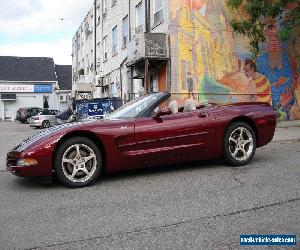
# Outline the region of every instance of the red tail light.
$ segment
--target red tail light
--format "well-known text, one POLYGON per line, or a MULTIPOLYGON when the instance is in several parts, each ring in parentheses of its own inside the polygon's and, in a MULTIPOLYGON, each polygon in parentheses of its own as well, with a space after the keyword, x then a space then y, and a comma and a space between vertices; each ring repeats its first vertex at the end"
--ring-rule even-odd
POLYGON ((41 118, 37 117, 33 117, 33 120, 39 120, 41 118))

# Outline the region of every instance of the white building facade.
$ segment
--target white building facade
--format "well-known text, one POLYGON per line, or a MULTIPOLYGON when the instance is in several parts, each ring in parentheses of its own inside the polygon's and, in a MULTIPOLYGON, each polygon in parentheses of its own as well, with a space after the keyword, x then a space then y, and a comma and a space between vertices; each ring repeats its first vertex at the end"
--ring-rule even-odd
POLYGON ((146 92, 167 91, 170 81, 168 72, 170 68, 168 46, 169 10, 169 0, 157 0, 153 1, 145 0, 97 0, 92 7, 73 38, 73 86, 72 88, 74 96, 78 92, 86 93, 91 92, 90 96, 95 98, 104 97, 121 97, 125 100, 131 99, 135 96, 146 92))
POLYGON ((48 101, 49 109, 60 110, 64 110, 70 105, 71 83, 71 65, 55 65, 53 59, 54 58, 32 57, 18 57, 0 56, 0 121, 15 121, 17 110, 21 108, 43 108, 45 101, 48 101))
POLYGON ((2 81, 0 84, 1 101, 0 104, 0 121, 14 121, 16 117, 17 110, 20 108, 29 107, 37 107, 42 108, 46 99, 49 105, 49 109, 58 109, 57 95, 54 91, 57 85, 57 82, 12 82, 2 81))

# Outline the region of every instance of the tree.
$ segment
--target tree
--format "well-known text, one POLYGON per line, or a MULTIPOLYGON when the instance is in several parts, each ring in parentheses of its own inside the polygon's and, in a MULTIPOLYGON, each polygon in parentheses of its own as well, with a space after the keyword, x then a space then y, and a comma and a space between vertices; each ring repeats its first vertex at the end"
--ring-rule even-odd
POLYGON ((49 109, 49 105, 47 99, 45 98, 43 106, 44 109, 49 109))
POLYGON ((79 73, 80 76, 84 75, 85 73, 83 68, 81 68, 78 73, 79 73))
POLYGON ((261 51, 260 44, 266 42, 266 30, 271 30, 276 23, 271 20, 279 20, 280 24, 279 38, 283 41, 289 40, 292 36, 294 28, 300 24, 300 0, 227 0, 227 4, 232 8, 242 13, 246 13, 246 16, 242 16, 239 20, 232 20, 231 25, 234 31, 239 34, 248 38, 250 42, 252 56, 257 57, 261 51))

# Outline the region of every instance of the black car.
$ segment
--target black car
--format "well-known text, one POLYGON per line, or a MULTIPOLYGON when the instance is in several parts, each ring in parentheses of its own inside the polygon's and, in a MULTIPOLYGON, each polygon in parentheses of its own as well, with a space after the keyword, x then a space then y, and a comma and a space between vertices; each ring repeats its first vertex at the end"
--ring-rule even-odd
POLYGON ((42 110, 44 109, 35 107, 31 107, 29 108, 22 108, 18 109, 17 113, 16 120, 18 120, 23 123, 27 123, 27 121, 29 118, 38 114, 43 111, 42 110))

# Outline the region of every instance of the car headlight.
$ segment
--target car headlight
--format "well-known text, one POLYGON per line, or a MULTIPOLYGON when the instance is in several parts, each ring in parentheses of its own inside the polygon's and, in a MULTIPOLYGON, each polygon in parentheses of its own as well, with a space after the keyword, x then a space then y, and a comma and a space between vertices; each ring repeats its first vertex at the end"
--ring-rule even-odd
POLYGON ((22 159, 18 160, 17 165, 18 166, 33 166, 38 164, 38 161, 36 159, 28 158, 24 158, 26 159, 22 159))

